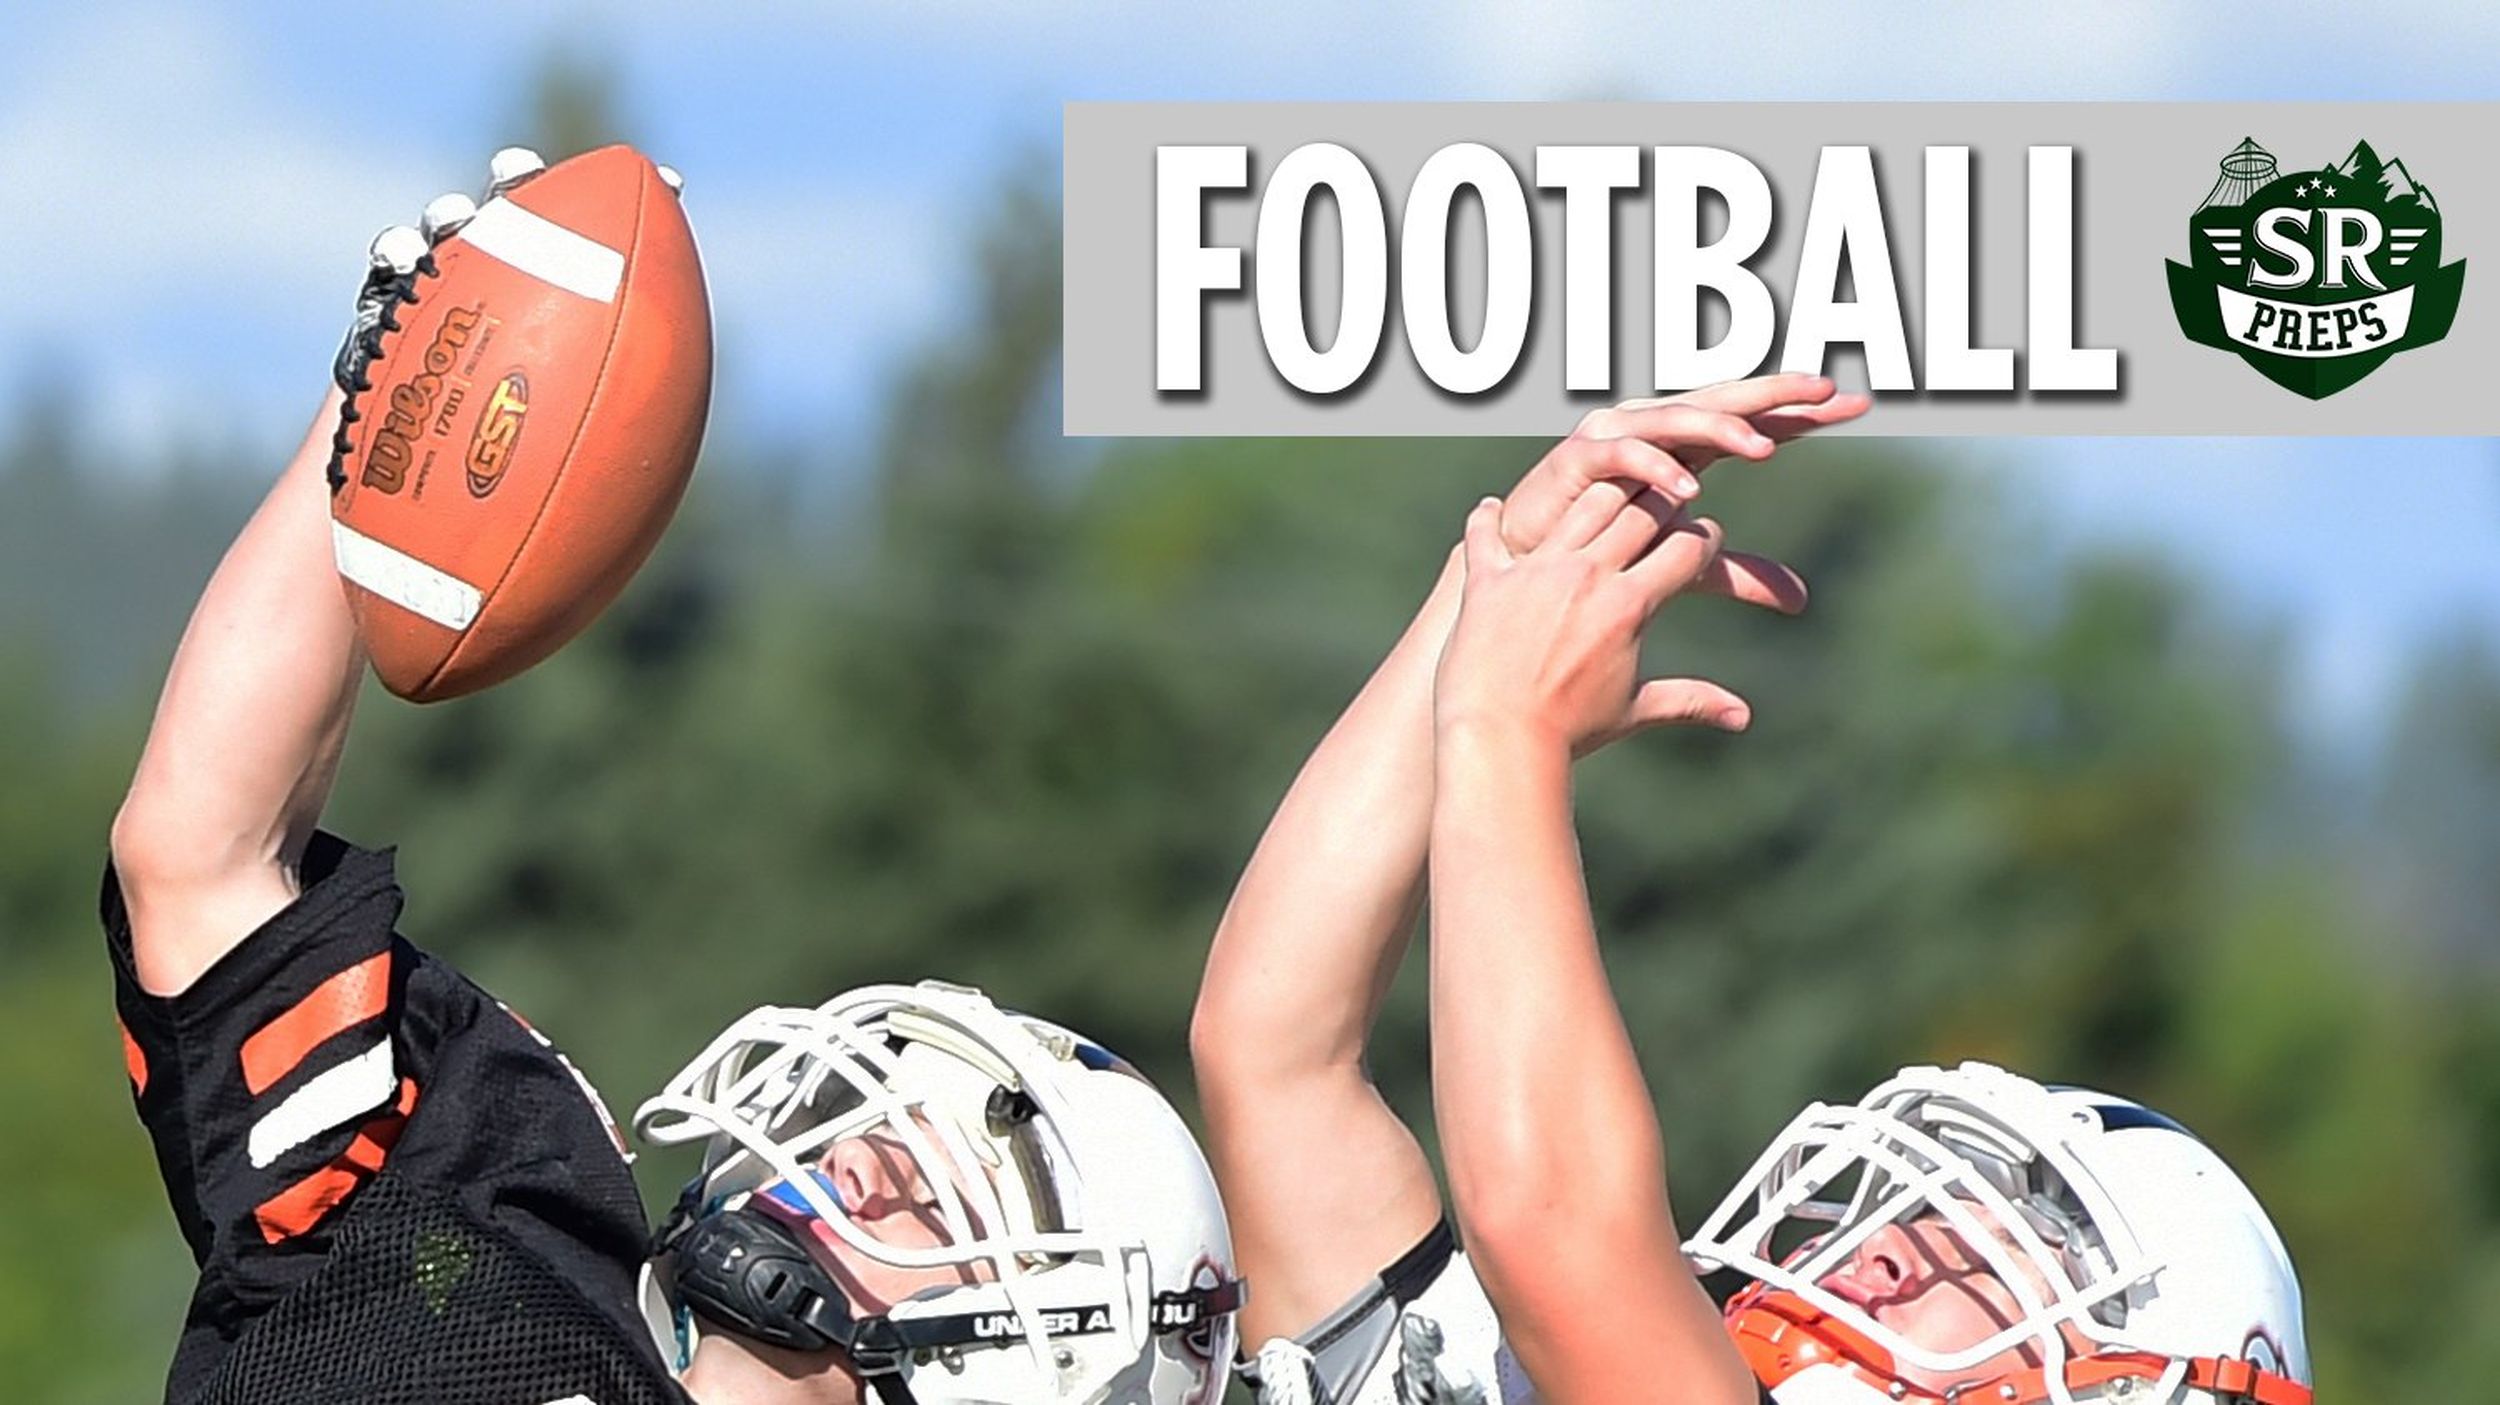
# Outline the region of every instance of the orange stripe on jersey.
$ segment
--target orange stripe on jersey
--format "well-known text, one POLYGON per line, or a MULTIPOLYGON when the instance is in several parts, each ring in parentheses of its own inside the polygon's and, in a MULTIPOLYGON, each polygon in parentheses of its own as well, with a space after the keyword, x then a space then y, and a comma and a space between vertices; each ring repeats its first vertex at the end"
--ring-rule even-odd
POLYGON ((138 1094, 144 1095, 148 1081, 148 1068, 144 1053, 123 1022, 116 1016, 116 1025, 120 1035, 126 1071, 138 1094))
POLYGON ((364 1176, 353 1168, 333 1161, 258 1206, 254 1215, 266 1242, 274 1245, 311 1230, 362 1183, 364 1176))
POLYGON ((388 1004, 390 977, 390 952, 381 952, 330 977, 281 1015, 273 1019, 244 1041, 239 1055, 247 1089, 256 1096, 292 1071, 316 1045, 356 1024, 381 1014, 388 1004))
POLYGON ((367 1122, 350 1145, 333 1160, 257 1206, 254 1216, 266 1241, 273 1245, 311 1230, 371 1176, 380 1170, 400 1135, 417 1099, 417 1084, 403 1078, 395 1107, 390 1111, 367 1122))

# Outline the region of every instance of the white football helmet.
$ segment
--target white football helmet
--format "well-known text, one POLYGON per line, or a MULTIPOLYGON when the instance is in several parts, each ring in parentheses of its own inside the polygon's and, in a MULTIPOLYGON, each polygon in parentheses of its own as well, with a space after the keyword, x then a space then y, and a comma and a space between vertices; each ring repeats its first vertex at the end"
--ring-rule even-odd
POLYGON ((1218 1398, 1235 1346, 1235 1312, 1242 1297, 1220 1198, 1202 1153, 1176 1111, 1128 1064, 1072 1031, 998 1007, 977 990, 927 982, 859 988, 814 1008, 764 1007, 742 1017, 635 1113, 636 1131, 657 1145, 704 1141, 705 1157, 645 1274, 644 1307, 667 1359, 689 1361, 698 1323, 796 1347, 838 1346, 887 1405, 1197 1404, 1218 1398), (859 1226, 815 1164, 835 1142, 873 1132, 907 1150, 935 1201, 943 1243, 932 1249, 885 1244, 859 1226), (859 1316, 826 1274, 787 1270, 809 1235, 897 1268, 957 1268, 962 1282, 917 1293, 876 1316, 859 1316), (777 1246, 752 1239, 761 1218, 802 1232, 777 1246))
POLYGON ((2297 1281, 2282 1241, 2250 1190, 2212 1150, 2175 1122, 2121 1097, 2041 1084, 1985 1064, 1907 1068, 1853 1106, 1812 1105, 1789 1125, 1684 1248, 1701 1272, 1732 1269, 1756 1280, 1728 1304, 1728 1327, 1779 1405, 1897 1405, 1902 1401, 2146 1405, 2308 1405, 2310 1376, 2297 1281), (1824 1286, 1879 1230, 1924 1217, 1940 1217, 2012 1293, 2020 1315, 1987 1338, 1947 1351, 1911 1340, 1824 1286), (2019 1346, 2037 1363, 2011 1372, 1984 1364, 2019 1346), (1940 1393, 1931 1382, 1973 1372, 1940 1393), (1903 1379, 1914 1368, 1929 1386, 1903 1379))

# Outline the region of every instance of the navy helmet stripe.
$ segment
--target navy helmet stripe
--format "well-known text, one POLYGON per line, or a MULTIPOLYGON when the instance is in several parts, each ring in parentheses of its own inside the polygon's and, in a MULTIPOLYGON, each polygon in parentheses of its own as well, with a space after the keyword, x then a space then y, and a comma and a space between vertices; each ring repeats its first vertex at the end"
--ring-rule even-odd
MULTIPOLYGON (((2186 1126, 2159 1112, 2141 1105, 2111 1101, 2094 1103, 2091 1107, 2105 1131, 2152 1129, 2171 1131, 2202 1144, 2202 1139, 2186 1126)), ((2092 1091, 2071 1085, 2051 1084, 2044 1086, 2052 1093, 2088 1093, 2092 1091)))

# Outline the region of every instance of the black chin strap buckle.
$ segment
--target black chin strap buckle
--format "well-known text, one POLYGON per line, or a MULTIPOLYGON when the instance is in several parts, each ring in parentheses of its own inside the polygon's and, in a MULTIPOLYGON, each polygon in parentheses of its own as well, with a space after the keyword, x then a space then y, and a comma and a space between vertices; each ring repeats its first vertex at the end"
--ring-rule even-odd
MULTIPOLYGON (((657 1248, 670 1256, 675 1294, 698 1318, 731 1335, 801 1353, 839 1352, 885 1405, 913 1405, 903 1372, 911 1354, 993 1343, 1018 1334, 1014 1313, 978 1312, 897 1321, 887 1316, 854 1316, 844 1294, 796 1230, 776 1218, 744 1208, 703 1213, 683 1200, 658 1237, 657 1248)), ((1240 1279, 1221 1279, 1183 1291, 1156 1293, 1149 1304, 1149 1327, 1155 1335, 1190 1333, 1239 1310, 1247 1294, 1240 1279)), ((1080 1303, 1051 1308, 1046 1316, 1066 1323, 1052 1332, 1081 1335, 1111 1331, 1112 1304, 1080 1303)))
POLYGON ((843 1293, 795 1230, 774 1218, 742 1209, 701 1214, 690 1190, 661 1230, 654 1249, 671 1256, 674 1290, 684 1306, 712 1327, 738 1337, 802 1353, 839 1352, 885 1405, 916 1405, 902 1372, 913 1344, 899 1325, 882 1316, 855 1318, 843 1293))
POLYGON ((732 1211, 700 1217, 674 1231, 674 1284, 681 1299, 698 1315, 735 1334, 794 1351, 850 1350, 858 1333, 842 1293, 792 1230, 765 1216, 732 1211))
POLYGON ((881 1317, 854 1322, 849 1341, 842 1347, 852 1365, 863 1377, 876 1378, 891 1376, 899 1377, 908 1348, 893 1323, 881 1317))

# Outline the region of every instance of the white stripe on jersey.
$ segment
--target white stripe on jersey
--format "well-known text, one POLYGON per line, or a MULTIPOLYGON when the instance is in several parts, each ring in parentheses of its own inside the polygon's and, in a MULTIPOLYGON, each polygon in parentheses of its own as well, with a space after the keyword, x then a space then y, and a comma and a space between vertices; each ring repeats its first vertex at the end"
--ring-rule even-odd
POLYGON ((253 1168, 266 1168, 279 1157, 308 1140, 389 1102, 399 1086, 390 1041, 386 1035, 367 1051, 316 1076, 255 1121, 247 1137, 247 1152, 253 1168))

